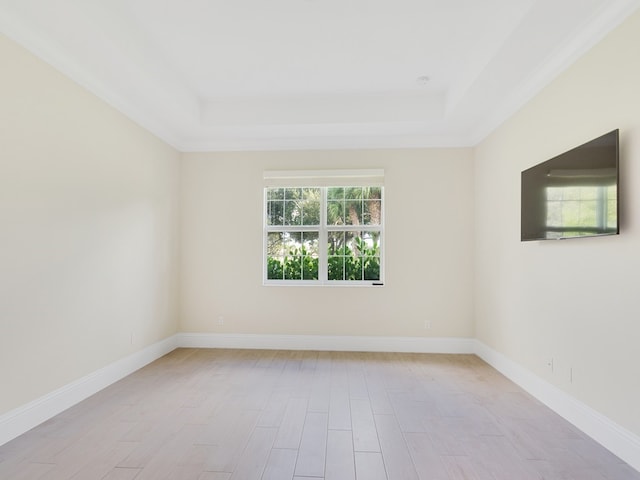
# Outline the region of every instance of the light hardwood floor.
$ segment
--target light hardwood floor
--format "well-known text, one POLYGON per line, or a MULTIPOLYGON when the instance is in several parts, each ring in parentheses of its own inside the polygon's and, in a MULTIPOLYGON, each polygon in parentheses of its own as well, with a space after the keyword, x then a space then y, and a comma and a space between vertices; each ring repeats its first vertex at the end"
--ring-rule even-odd
POLYGON ((640 480, 640 474, 514 385, 474 355, 459 355, 178 349, 0 448, 0 479, 207 480, 354 480, 640 480))

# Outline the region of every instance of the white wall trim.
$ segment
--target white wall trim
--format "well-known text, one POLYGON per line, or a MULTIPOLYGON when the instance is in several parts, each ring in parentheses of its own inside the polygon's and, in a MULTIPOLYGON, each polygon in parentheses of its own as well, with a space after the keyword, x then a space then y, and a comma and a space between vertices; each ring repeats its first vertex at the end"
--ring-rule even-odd
POLYGON ((177 347, 176 336, 174 335, 141 350, 85 376, 26 404, 8 412, 0 416, 0 446, 94 394, 173 350, 177 347))
POLYGON ((640 437, 618 425, 611 420, 557 387, 549 383, 500 353, 492 349, 480 341, 475 340, 475 354, 519 386, 623 460, 636 470, 640 471, 640 437))
POLYGON ((478 340, 470 338, 458 338, 351 336, 231 334, 179 333, 128 356, 50 393, 0 416, 0 446, 9 441, 175 349, 180 347, 203 348, 280 349, 295 350, 395 352, 469 354, 475 354, 540 401, 640 472, 640 437, 618 425, 606 417, 478 340))
POLYGON ((276 349, 301 350, 401 352, 474 354, 474 339, 466 338, 385 337, 290 335, 220 334, 183 333, 174 335, 128 356, 0 416, 0 445, 4 444, 155 360, 179 347, 208 348, 276 349))
POLYGON ((439 353, 474 354, 475 340, 467 338, 394 337, 372 336, 333 336, 311 335, 283 335, 231 334, 182 333, 177 335, 179 346, 197 348, 225 348, 258 349, 312 350, 327 351, 354 351, 387 352, 439 353))

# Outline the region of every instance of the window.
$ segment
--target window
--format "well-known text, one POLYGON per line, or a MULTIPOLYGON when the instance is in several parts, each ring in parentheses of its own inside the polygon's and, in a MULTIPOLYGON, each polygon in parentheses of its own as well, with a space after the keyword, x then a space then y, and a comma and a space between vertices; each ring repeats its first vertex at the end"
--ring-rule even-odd
POLYGON ((376 170, 368 171, 309 172, 265 172, 264 213, 264 283, 272 285, 383 285, 383 172, 376 170))

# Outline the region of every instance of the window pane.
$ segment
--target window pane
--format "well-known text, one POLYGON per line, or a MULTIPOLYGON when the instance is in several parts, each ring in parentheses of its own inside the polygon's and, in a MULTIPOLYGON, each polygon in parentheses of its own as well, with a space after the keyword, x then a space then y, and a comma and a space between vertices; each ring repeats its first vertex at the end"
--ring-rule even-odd
POLYGON ((328 232, 328 280, 380 280, 380 250, 379 246, 380 232, 370 232, 351 231, 347 232, 328 232))
POLYGON ((345 224, 350 225, 358 225, 362 224, 362 200, 347 200, 345 204, 345 224))
POLYGON ((319 264, 318 254, 319 242, 319 234, 316 232, 303 232, 301 237, 302 245, 300 253, 301 254, 300 258, 302 274, 302 278, 305 280, 318 280, 319 264))
POLYGON ((284 225, 301 225, 301 209, 299 204, 297 200, 286 200, 284 203, 284 225))
POLYGON ((344 214, 344 201, 329 200, 327 204, 327 225, 345 225, 344 214))
POLYGON ((349 253, 348 248, 345 243, 345 232, 328 232, 328 280, 345 280, 345 259, 349 253))
POLYGON ((381 202, 382 192, 381 187, 347 187, 328 196, 327 213, 327 225, 359 225, 363 224, 372 225, 381 225, 381 216, 382 206, 381 202), (340 199, 341 194, 344 194, 345 200, 343 203, 340 199))
POLYGON ((318 232, 269 232, 267 239, 267 278, 271 280, 317 280, 319 267, 318 254, 318 232))
POLYGON ((381 200, 366 200, 364 204, 363 223, 369 225, 381 225, 381 200))
POLYGON ((268 188, 267 191, 267 200, 283 200, 284 198, 284 189, 282 188, 268 188))
POLYGON ((350 200, 348 199, 352 199, 361 200, 363 197, 363 188, 361 187, 346 187, 345 190, 345 199, 350 200))
POLYGON ((328 280, 344 280, 344 256, 328 256, 328 280))
POLYGON ((345 239, 345 232, 328 232, 328 251, 329 255, 344 255, 345 239))
POLYGON ((382 196, 382 188, 380 187, 369 187, 365 189, 366 192, 365 199, 372 200, 381 200, 382 196))
POLYGON ((267 236, 267 254, 270 256, 284 256, 284 233, 280 232, 269 232, 267 236))
POLYGON ((283 257, 277 257, 267 256, 267 279, 272 280, 282 280, 284 275, 283 264, 283 257))
POLYGON ((303 188, 302 215, 302 225, 320 225, 320 202, 321 194, 319 188, 303 188))
POLYGON ((327 190, 327 196, 328 200, 343 200, 344 198, 344 187, 329 187, 327 190))
POLYGON ((302 265, 300 256, 288 256, 284 258, 284 280, 302 280, 302 265))
POLYGON ((285 198, 284 205, 283 222, 277 224, 292 225, 319 225, 320 219, 320 198, 321 196, 319 188, 287 188, 284 193, 285 198))
POLYGON ((267 225, 282 225, 284 221, 284 202, 276 200, 269 200, 267 203, 267 225))
POLYGON ((349 259, 345 259, 345 279, 359 281, 363 279, 362 264, 362 259, 359 257, 353 257, 349 259))
POLYGON ((319 234, 316 232, 302 232, 302 255, 318 257, 318 250, 319 234))
POLYGON ((380 280, 380 232, 364 232, 361 236, 362 241, 359 247, 359 251, 362 262, 363 280, 380 280))
POLYGON ((370 257, 364 259, 363 266, 364 280, 380 280, 380 257, 370 257))
POLYGON ((284 205, 284 217, 282 225, 301 225, 301 208, 298 201, 301 199, 301 188, 284 188, 284 195, 285 200, 284 205))
POLYGON ((284 272, 283 269, 283 258, 285 249, 284 234, 280 232, 269 232, 267 238, 267 279, 283 279, 284 272))
POLYGON ((285 191, 285 199, 290 200, 297 200, 301 198, 302 198, 302 189, 300 188, 286 188, 285 191))
POLYGON ((311 257, 305 256, 307 257, 302 257, 302 276, 303 280, 318 280, 318 268, 319 262, 318 258, 311 257))

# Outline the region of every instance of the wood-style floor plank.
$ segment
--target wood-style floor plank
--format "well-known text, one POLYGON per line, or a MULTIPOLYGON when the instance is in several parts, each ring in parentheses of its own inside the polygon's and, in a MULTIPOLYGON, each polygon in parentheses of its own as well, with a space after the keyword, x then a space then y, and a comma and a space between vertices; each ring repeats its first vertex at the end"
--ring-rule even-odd
POLYGON ((297 449, 299 448, 307 412, 308 400, 305 398, 291 398, 288 402, 282 420, 280 424, 275 442, 274 448, 284 448, 297 449))
POLYGON ((369 399, 352 398, 350 403, 352 420, 353 444, 353 450, 361 452, 379 452, 380 448, 377 431, 369 399))
POLYGON ((329 417, 328 428, 335 430, 351 430, 351 419, 350 402, 347 377, 343 374, 339 374, 332 384, 329 403, 329 417))
POLYGON ((271 451, 261 480, 274 480, 289 479, 293 478, 297 456, 297 449, 280 449, 274 448, 271 451))
POLYGON ((425 433, 406 433, 405 437, 410 455, 412 459, 420 480, 448 480, 449 477, 441 457, 437 452, 430 437, 425 433))
POLYGON ((387 476, 382 455, 381 453, 373 452, 354 452, 356 479, 359 480, 391 480, 391 478, 387 476))
POLYGON ((18 480, 402 480, 640 480, 640 474, 473 355, 236 350, 228 349, 178 349, 51 419, 0 448, 0 479, 18 480))
POLYGON ((132 480, 140 473, 141 469, 133 468, 126 468, 116 467, 109 471, 101 480, 132 480))
POLYGON ((327 445, 325 480, 355 480, 355 465, 352 432, 340 430, 329 430, 328 434, 327 445))
POLYGON ((5 478, 15 480, 29 480, 49 478, 52 470, 56 468, 56 464, 34 463, 26 463, 15 464, 13 468, 0 468, 1 475, 0 478, 5 478))
POLYGON ((409 452, 402 432, 395 417, 391 415, 376 415, 375 418, 382 453, 388 477, 394 480, 418 480, 418 476, 409 452))
POLYGON ((258 427, 253 432, 250 439, 239 460, 237 468, 235 468, 231 476, 231 480, 260 480, 266 466, 277 432, 277 428, 266 428, 258 427))
POLYGON ((327 443, 327 432, 328 415, 324 413, 309 412, 306 417, 299 449, 295 472, 296 476, 320 477, 324 477, 325 462, 327 443))
POLYGON ((211 472, 207 471, 201 473, 197 480, 230 480, 231 476, 231 473, 223 472, 211 472))

